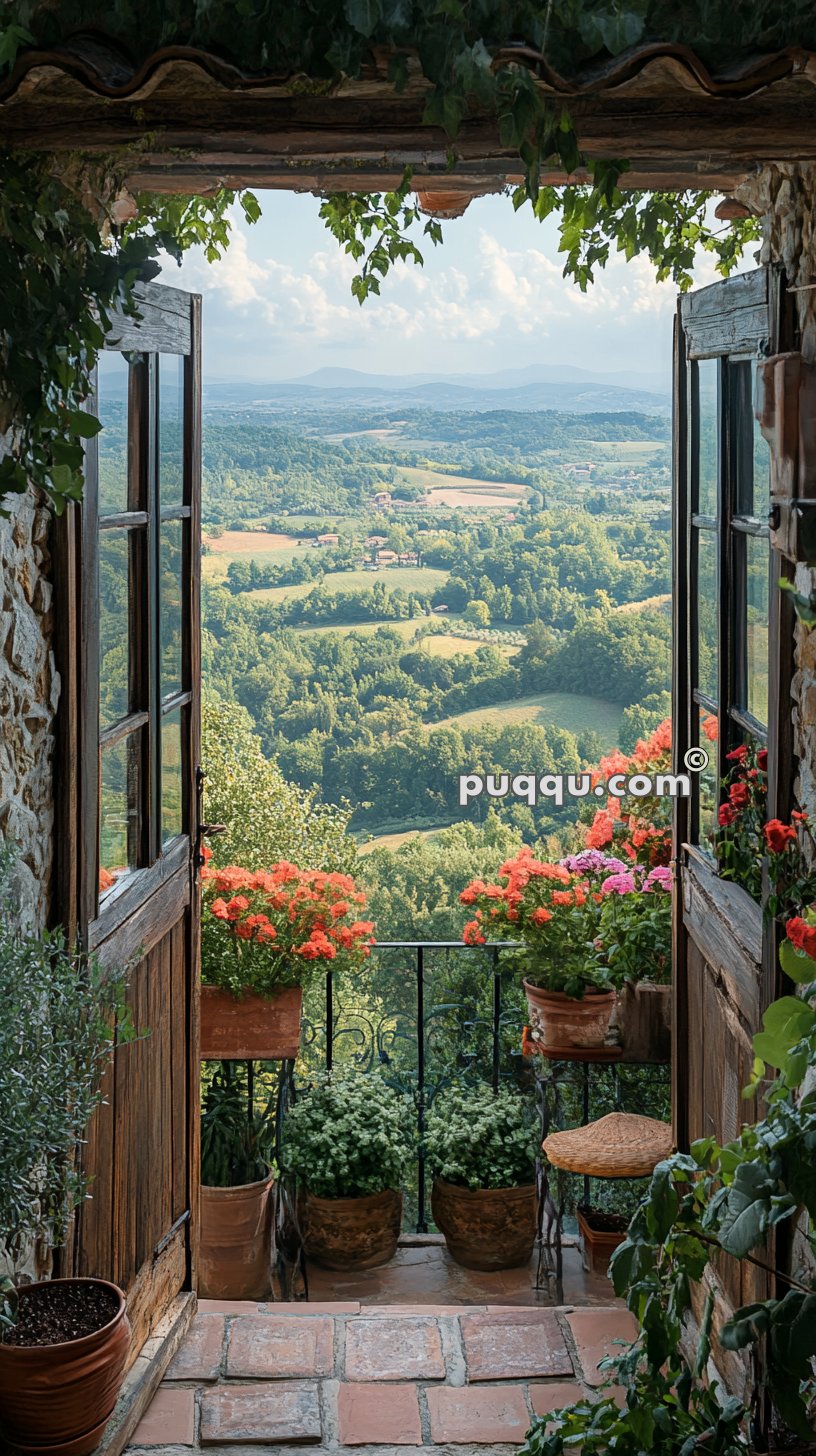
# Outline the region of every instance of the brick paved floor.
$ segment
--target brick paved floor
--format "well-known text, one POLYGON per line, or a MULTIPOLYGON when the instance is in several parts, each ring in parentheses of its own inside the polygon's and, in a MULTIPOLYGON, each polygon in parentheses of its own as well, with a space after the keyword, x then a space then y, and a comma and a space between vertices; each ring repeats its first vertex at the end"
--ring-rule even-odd
POLYGON ((401 1306, 364 1305, 357 1302, 265 1305, 201 1301, 192 1329, 127 1450, 147 1456, 184 1456, 192 1451, 256 1451, 274 1445, 281 1449, 308 1444, 340 1455, 345 1448, 364 1446, 397 1456, 396 1448, 412 1447, 416 1456, 475 1446, 508 1450, 521 1444, 533 1417, 598 1389, 598 1362, 634 1333, 633 1319, 623 1307, 401 1306))

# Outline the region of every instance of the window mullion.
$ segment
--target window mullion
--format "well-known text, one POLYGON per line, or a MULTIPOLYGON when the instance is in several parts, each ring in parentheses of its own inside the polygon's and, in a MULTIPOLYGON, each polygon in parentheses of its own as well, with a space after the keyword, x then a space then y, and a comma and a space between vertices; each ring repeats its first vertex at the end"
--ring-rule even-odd
POLYGON ((158 388, 158 357, 151 354, 148 362, 146 480, 148 519, 147 538, 146 649, 145 658, 147 701, 149 719, 146 736, 147 777, 146 794, 146 837, 148 849, 148 863, 154 863, 160 854, 161 755, 159 634, 160 630, 159 568, 160 532, 158 450, 159 411, 158 388))

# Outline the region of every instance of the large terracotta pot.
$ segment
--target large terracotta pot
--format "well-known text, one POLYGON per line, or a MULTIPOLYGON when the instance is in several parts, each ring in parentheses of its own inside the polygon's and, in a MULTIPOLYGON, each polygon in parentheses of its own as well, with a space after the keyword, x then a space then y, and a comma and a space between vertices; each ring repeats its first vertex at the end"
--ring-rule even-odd
POLYGON ((669 1062, 671 1054, 672 986, 641 982, 636 984, 626 983, 619 992, 615 1021, 617 1025, 624 1057, 629 1061, 642 1062, 669 1062))
POLYGON ((320 1198, 303 1189, 298 1193, 297 1210, 306 1255, 321 1267, 336 1270, 358 1270, 371 1268, 387 1263, 395 1255, 402 1224, 403 1194, 391 1189, 376 1194, 349 1198, 320 1198))
POLYGON ((583 1209, 579 1207, 577 1211, 578 1227, 582 1242, 584 1267, 590 1273, 606 1275, 611 1257, 615 1250, 626 1239, 626 1220, 619 1215, 611 1214, 604 1214, 592 1209, 583 1209))
POLYGON ((199 1293, 203 1297, 219 1299, 258 1300, 267 1298, 271 1291, 271 1244, 273 1179, 271 1175, 266 1179, 249 1184, 225 1188, 202 1185, 200 1209, 199 1293))
POLYGON ((553 1049, 586 1048, 603 1046, 617 998, 613 989, 607 992, 587 992, 581 1000, 569 997, 565 993, 542 990, 525 980, 524 985, 532 1027, 539 1031, 544 1047, 553 1049))
MULTIPOLYGON (((21 1452, 53 1456, 86 1456, 94 1450, 116 1405, 131 1339, 124 1294, 114 1285, 102 1280, 59 1280, 49 1284, 97 1284, 115 1293, 118 1303, 116 1314, 103 1328, 82 1338, 50 1346, 18 1347, 0 1343, 0 1429, 8 1441, 21 1452)), ((20 1293, 21 1300, 35 1298, 37 1290, 47 1286, 42 1283, 25 1287, 20 1293)))
POLYGON ((302 989, 298 986, 282 988, 271 997, 264 997, 248 991, 239 999, 216 987, 204 985, 201 989, 201 1010, 200 1057, 204 1060, 261 1060, 294 1059, 299 1052, 302 1002, 302 989))
POLYGON ((435 1223, 445 1236, 448 1250, 454 1260, 464 1267, 479 1270, 497 1270, 524 1266, 530 1261, 537 1233, 537 1192, 535 1184, 491 1190, 473 1190, 457 1186, 436 1177, 432 1192, 432 1210, 435 1223))

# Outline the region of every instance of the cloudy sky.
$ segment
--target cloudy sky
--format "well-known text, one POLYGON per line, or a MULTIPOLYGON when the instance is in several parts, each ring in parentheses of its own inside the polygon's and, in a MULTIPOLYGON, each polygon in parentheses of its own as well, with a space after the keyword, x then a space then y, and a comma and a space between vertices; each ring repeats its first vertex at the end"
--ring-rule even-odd
MULTIPOLYGON (((370 298, 361 308, 348 288, 357 266, 345 256, 318 217, 319 200, 311 196, 269 192, 259 194, 264 216, 253 226, 237 222, 230 248, 222 262, 209 265, 198 252, 188 255, 181 269, 168 263, 163 281, 204 294, 204 374, 209 378, 270 380, 295 377, 327 365, 393 374, 421 371, 486 372, 543 363, 572 365, 611 373, 634 370, 653 379, 656 388, 668 387, 675 290, 671 283, 656 284, 648 261, 615 259, 586 294, 562 277, 554 222, 537 223, 528 207, 515 214, 508 198, 493 196, 475 200, 462 219, 443 223, 444 243, 424 246, 425 266, 400 265, 383 281, 381 298, 370 298)), ((701 258, 699 284, 715 280, 711 261, 701 258)))

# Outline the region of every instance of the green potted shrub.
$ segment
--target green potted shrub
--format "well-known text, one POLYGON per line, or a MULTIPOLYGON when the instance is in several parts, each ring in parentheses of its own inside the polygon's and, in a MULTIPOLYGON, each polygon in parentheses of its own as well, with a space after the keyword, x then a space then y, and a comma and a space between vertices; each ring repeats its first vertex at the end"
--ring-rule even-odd
POLYGON ((230 1061, 224 1061, 205 1079, 201 1124, 201 1174, 199 1292, 206 1298, 252 1300, 267 1298, 271 1289, 271 1239, 273 1191, 274 1122, 270 1110, 248 1112, 246 1084, 230 1061))
POLYGON ((372 922, 360 918, 366 900, 349 874, 302 869, 281 860, 267 870, 251 871, 233 865, 218 869, 207 866, 203 872, 201 944, 202 980, 200 1053, 203 1059, 284 1059, 298 1056, 303 987, 330 967, 355 970, 370 953, 372 922))
POLYGON ((21 1282, 34 1245, 50 1250, 64 1243, 74 1212, 88 1193, 78 1157, 91 1116, 102 1099, 101 1083, 115 1046, 131 1033, 123 1002, 127 973, 108 969, 74 951, 59 932, 37 935, 23 931, 12 887, 13 860, 9 851, 0 849, 0 1234, 0 1256, 10 1272, 0 1304, 0 1431, 7 1441, 30 1450, 65 1451, 84 1456, 96 1447, 118 1398, 130 1341, 125 1296, 115 1285, 97 1278, 44 1280, 30 1284, 21 1282))
POLYGON ((411 1100, 388 1085, 379 1073, 348 1073, 344 1075, 324 1074, 295 1103, 286 1120, 283 1153, 284 1170, 296 1185, 296 1204, 305 1253, 320 1266, 332 1269, 367 1269, 387 1262, 394 1256, 401 1228, 403 1200, 401 1185, 414 1150, 414 1110, 411 1100))
POLYGON ((529 1262, 537 1233, 536 1153, 539 1138, 533 1109, 522 1095, 503 1088, 494 1093, 489 1087, 458 1086, 438 1095, 428 1113, 425 1143, 427 1160, 434 1173, 432 1196, 433 1219, 445 1237, 450 1256, 466 1268, 493 1270, 522 1266, 529 1262))

